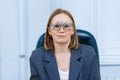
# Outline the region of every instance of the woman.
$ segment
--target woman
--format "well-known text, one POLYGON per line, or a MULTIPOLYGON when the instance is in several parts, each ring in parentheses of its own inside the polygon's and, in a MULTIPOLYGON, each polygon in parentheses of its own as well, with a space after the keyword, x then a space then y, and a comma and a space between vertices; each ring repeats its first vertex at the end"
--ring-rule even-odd
POLYGON ((31 73, 30 80, 100 80, 100 72, 99 70, 97 58, 95 53, 92 47, 78 43, 78 39, 76 33, 75 23, 73 18, 71 14, 67 11, 62 9, 58 9, 53 12, 48 21, 44 43, 44 47, 39 48, 33 51, 33 52, 30 58, 30 63, 31 73))

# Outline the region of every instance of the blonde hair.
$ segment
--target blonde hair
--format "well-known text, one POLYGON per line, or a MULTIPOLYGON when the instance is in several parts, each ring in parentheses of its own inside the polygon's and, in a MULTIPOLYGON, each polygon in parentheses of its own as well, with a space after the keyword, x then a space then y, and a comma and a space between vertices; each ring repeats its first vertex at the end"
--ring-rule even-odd
POLYGON ((57 9, 53 12, 49 18, 47 25, 45 37, 44 42, 44 47, 46 50, 50 50, 54 48, 53 40, 51 35, 49 35, 48 30, 49 25, 50 25, 52 20, 54 17, 55 16, 61 13, 63 13, 69 16, 71 19, 73 23, 75 33, 74 31, 74 33, 71 37, 71 41, 69 45, 69 48, 77 49, 79 44, 78 43, 78 39, 75 26, 75 23, 72 15, 67 11, 59 8, 60 9, 57 9))

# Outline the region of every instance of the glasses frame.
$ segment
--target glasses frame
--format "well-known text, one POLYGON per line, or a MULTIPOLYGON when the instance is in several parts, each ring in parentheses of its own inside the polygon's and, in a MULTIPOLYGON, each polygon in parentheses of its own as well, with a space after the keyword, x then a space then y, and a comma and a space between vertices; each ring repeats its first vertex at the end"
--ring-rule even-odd
POLYGON ((53 30, 60 31, 61 26, 62 27, 64 31, 68 31, 74 28, 74 25, 71 23, 65 22, 61 22, 63 21, 59 22, 58 21, 54 24, 51 24, 49 27, 49 29, 53 30))

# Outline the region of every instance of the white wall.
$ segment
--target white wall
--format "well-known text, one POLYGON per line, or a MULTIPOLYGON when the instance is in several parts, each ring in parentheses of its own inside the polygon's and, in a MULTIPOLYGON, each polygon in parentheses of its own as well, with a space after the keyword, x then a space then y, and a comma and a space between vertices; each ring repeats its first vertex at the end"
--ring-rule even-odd
POLYGON ((45 1, 41 2, 40 0, 33 1, 33 0, 26 1, 28 0, 1 0, 0 3, 0 80, 28 80, 30 74, 29 67, 29 57, 32 51, 35 49, 37 40, 41 34, 45 31, 45 27, 44 26, 46 25, 47 19, 50 13, 50 3, 49 1, 45 1))
POLYGON ((18 17, 19 13, 18 15, 18 2, 15 0, 0 0, 0 80, 19 80, 20 70, 19 64, 20 62, 18 56, 19 58, 19 35, 18 37, 19 33, 17 32, 19 32, 18 25, 19 27, 18 19, 19 21, 18 17), (13 75, 10 74, 12 73, 13 75), (7 78, 6 76, 7 74, 7 78))
POLYGON ((120 8, 119 10, 120 4, 119 6, 120 1, 118 0, 54 0, 56 1, 50 0, 1 0, 0 3, 0 80, 28 80, 30 75, 29 62, 29 57, 31 54, 31 52, 35 49, 37 41, 40 35, 44 32, 45 32, 46 28, 47 21, 52 11, 59 7, 65 9, 66 9, 71 12, 75 20, 76 25, 77 28, 89 31, 90 32, 94 35, 97 41, 99 49, 100 60, 101 70, 102 80, 116 80, 120 79, 119 75, 120 75, 120 64, 120 39, 119 35, 120 23, 119 24, 120 18, 120 8), (112 74, 107 74, 110 73, 112 74))

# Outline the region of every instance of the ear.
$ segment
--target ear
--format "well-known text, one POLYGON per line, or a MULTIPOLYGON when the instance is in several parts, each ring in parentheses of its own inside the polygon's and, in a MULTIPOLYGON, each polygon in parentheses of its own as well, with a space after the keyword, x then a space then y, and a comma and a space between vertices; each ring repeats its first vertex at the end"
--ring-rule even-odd
POLYGON ((75 32, 75 30, 73 28, 71 31, 72 36, 75 32))
POLYGON ((51 35, 51 30, 49 28, 48 31, 49 35, 51 35))

